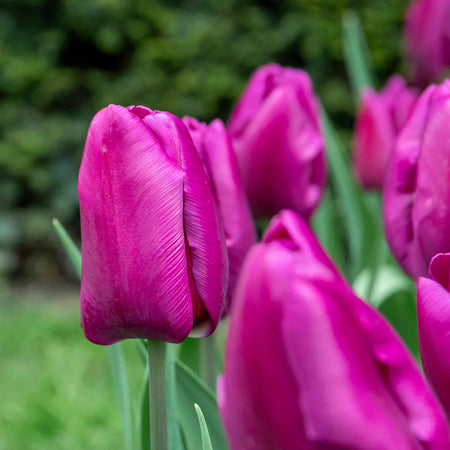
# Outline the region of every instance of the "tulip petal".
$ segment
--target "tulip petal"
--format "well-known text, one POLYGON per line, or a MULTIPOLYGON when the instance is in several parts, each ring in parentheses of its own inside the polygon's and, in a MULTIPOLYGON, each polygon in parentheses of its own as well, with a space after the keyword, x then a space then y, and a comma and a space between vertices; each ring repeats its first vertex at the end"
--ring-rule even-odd
MULTIPOLYGON (((285 346, 291 367, 294 372, 299 391, 298 399, 304 416, 306 434, 312 442, 324 444, 328 443, 341 448, 351 448, 358 442, 358 448, 370 449, 385 448, 386 441, 394 449, 410 449, 419 447, 413 436, 403 411, 391 396, 390 386, 385 384, 382 375, 372 357, 370 345, 364 337, 364 332, 352 311, 345 308, 345 300, 338 291, 324 285, 316 286, 312 283, 296 282, 290 291, 284 293, 287 300, 283 305, 282 326, 285 346)), ((286 285, 288 273, 274 279, 273 283, 279 286, 286 285)))
POLYGON ((225 375, 220 384, 219 407, 232 450, 279 450, 312 449, 305 438, 302 422, 302 418, 298 403, 291 400, 297 397, 298 393, 283 346, 279 321, 281 310, 281 302, 271 298, 269 281, 270 273, 265 262, 266 252, 263 245, 255 245, 246 259, 233 303, 232 316, 227 344, 225 375))
POLYGON ((449 388, 450 378, 450 295, 448 290, 435 281, 420 277, 418 281, 417 294, 418 326, 420 353, 425 373, 433 386, 446 412, 450 417, 450 392, 449 388))
POLYGON ((208 127, 192 118, 186 117, 182 119, 187 126, 200 155, 212 189, 223 222, 229 261, 229 269, 228 306, 230 305, 232 296, 244 258, 250 248, 256 241, 256 231, 240 176, 236 157, 228 134, 222 122, 218 119, 214 120, 208 127))
POLYGON ((414 72, 415 82, 421 86, 426 86, 437 78, 444 69, 445 64, 449 62, 446 55, 448 42, 447 32, 446 28, 448 24, 448 4, 447 0, 413 0, 410 5, 406 15, 405 38, 409 55, 414 65, 414 72))
POLYGON ((323 138, 296 99, 295 90, 290 86, 282 86, 275 89, 260 108, 240 139, 235 140, 234 143, 249 201, 256 216, 263 216, 276 213, 281 209, 280 205, 300 212, 307 219, 320 201, 320 196, 325 180, 325 165, 323 151, 323 138))
POLYGON ((414 278, 422 274, 426 275, 429 263, 422 258, 421 250, 417 244, 417 232, 414 219, 414 197, 417 184, 417 168, 424 134, 429 115, 430 103, 436 87, 432 85, 420 98, 409 120, 399 137, 391 160, 383 192, 383 204, 386 236, 391 249, 397 260, 404 270, 414 278))
POLYGON ((82 236, 82 273, 81 302, 82 324, 87 338, 93 342, 106 345, 122 339, 135 337, 180 342, 189 334, 193 322, 191 296, 189 290, 183 224, 183 192, 184 172, 173 158, 162 149, 158 140, 141 119, 126 108, 112 105, 95 115, 89 130, 79 176, 79 189, 82 236))
POLYGON ((186 127, 180 119, 169 113, 154 113, 146 116, 145 121, 157 135, 164 146, 175 148, 181 165, 185 172, 184 187, 184 224, 190 258, 188 260, 192 265, 193 283, 191 287, 195 288, 204 310, 197 310, 195 326, 202 325, 193 330, 195 336, 205 336, 212 333, 216 327, 222 313, 227 292, 228 278, 228 264, 223 226, 219 216, 209 182, 203 168, 202 163, 186 127))

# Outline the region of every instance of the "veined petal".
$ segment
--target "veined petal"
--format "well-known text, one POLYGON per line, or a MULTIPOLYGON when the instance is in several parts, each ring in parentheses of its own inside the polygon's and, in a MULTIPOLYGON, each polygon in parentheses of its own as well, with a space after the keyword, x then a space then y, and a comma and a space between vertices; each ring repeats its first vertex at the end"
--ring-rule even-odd
POLYGON ((183 223, 183 192, 184 172, 172 157, 163 151, 157 138, 136 114, 121 106, 111 105, 95 116, 90 127, 80 169, 78 186, 80 201, 83 264, 82 271, 81 302, 82 324, 87 338, 93 342, 105 345, 127 338, 135 337, 180 342, 189 334, 193 322, 191 298, 189 289, 183 223))
POLYGON ((187 241, 189 256, 188 260, 192 277, 191 288, 195 288, 195 292, 200 300, 201 305, 194 305, 195 326, 194 335, 205 336, 212 333, 216 327, 222 313, 227 292, 228 278, 228 263, 223 226, 214 199, 212 191, 199 156, 186 127, 180 119, 169 113, 157 113, 147 115, 144 120, 157 135, 163 146, 167 146, 176 149, 177 158, 185 173, 184 184, 184 227, 187 241))

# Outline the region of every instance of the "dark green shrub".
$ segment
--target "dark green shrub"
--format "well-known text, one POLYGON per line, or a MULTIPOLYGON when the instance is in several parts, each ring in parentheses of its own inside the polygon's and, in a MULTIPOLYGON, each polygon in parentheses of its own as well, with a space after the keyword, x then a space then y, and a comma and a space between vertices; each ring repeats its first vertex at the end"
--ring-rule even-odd
POLYGON ((58 265, 54 260, 55 243, 50 225, 51 217, 56 216, 77 236, 78 230, 76 179, 83 143, 90 119, 96 111, 109 103, 144 104, 156 109, 169 110, 179 115, 190 114, 206 121, 218 116, 225 119, 243 88, 250 73, 259 65, 272 61, 304 68, 310 72, 320 96, 338 126, 350 133, 353 117, 353 106, 344 69, 341 36, 341 21, 344 10, 355 9, 359 14, 368 38, 379 80, 383 82, 390 73, 401 69, 401 22, 407 0, 273 0, 269 1, 207 0, 164 1, 160 0, 4 0, 0 14, 0 198, 0 275, 51 275, 58 265))

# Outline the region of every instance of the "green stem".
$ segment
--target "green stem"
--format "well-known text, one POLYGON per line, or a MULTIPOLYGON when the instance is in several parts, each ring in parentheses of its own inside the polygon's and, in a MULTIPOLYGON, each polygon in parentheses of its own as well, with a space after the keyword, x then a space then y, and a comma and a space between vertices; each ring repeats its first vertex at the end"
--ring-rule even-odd
POLYGON ((216 344, 214 334, 201 340, 201 374, 203 379, 207 386, 209 386, 215 393, 216 385, 217 373, 216 369, 217 359, 216 344))
POLYGON ((149 394, 150 426, 150 446, 151 450, 168 450, 167 418, 166 380, 165 371, 166 343, 161 341, 155 341, 149 340, 147 345, 148 349, 149 377, 149 394))

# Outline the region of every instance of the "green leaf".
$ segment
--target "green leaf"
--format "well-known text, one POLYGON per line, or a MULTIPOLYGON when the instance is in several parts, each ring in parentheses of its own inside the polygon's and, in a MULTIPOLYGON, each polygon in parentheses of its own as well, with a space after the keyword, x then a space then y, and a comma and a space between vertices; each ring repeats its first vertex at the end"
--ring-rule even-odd
POLYGON ((189 450, 197 450, 202 448, 202 440, 197 431, 198 427, 198 419, 192 406, 195 402, 200 406, 208 421, 208 428, 212 443, 215 450, 226 450, 228 449, 217 407, 217 403, 213 393, 202 381, 199 377, 194 374, 186 365, 177 360, 176 365, 177 391, 179 420, 181 425, 183 434, 189 450))
POLYGON ((78 278, 81 278, 81 254, 79 250, 64 228, 61 224, 58 219, 54 218, 52 221, 53 226, 67 254, 77 274, 78 278))
POLYGON ((205 450, 212 450, 212 446, 211 441, 209 434, 208 428, 206 424, 204 416, 202 411, 198 404, 194 404, 194 405, 197 415, 200 427, 201 432, 202 444, 202 449, 205 450))
POLYGON ((348 11, 343 18, 343 44, 345 61, 352 88, 355 101, 358 101, 361 90, 366 87, 373 87, 375 86, 370 53, 368 47, 358 15, 352 11, 348 11))
POLYGON ((107 347, 108 356, 118 399, 119 407, 121 414, 124 434, 125 450, 133 450, 133 431, 132 414, 128 379, 122 350, 120 342, 107 347))
POLYGON ((201 358, 201 351, 200 347, 201 343, 201 339, 195 338, 187 338, 182 343, 178 345, 178 359, 188 366, 196 375, 200 376, 201 358))
MULTIPOLYGON (((133 426, 129 387, 124 358, 121 346, 117 343, 107 347, 108 356, 118 399, 122 420, 124 432, 125 450, 133 450, 133 426)), ((59 238, 79 278, 81 278, 81 253, 62 225, 57 219, 53 219, 52 223, 59 238)))
MULTIPOLYGON (((364 266, 364 259, 367 237, 365 233, 366 227, 366 212, 362 198, 362 194, 360 190, 357 186, 349 170, 349 164, 344 156, 342 148, 332 124, 325 110, 322 108, 328 161, 331 181, 336 192, 336 195, 345 224, 345 236, 348 243, 350 256, 349 278, 352 279, 361 271, 364 266)), ((334 222, 329 224, 329 226, 335 226, 334 222)))
POLYGON ((346 269, 344 241, 341 228, 335 225, 338 223, 338 213, 336 210, 336 203, 333 199, 333 195, 330 189, 327 189, 325 193, 318 209, 315 213, 312 220, 313 228, 322 245, 334 262, 343 273, 346 269), (333 227, 329 225, 333 223, 333 227))

